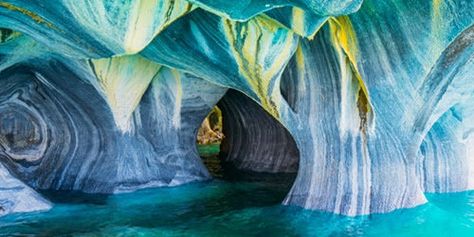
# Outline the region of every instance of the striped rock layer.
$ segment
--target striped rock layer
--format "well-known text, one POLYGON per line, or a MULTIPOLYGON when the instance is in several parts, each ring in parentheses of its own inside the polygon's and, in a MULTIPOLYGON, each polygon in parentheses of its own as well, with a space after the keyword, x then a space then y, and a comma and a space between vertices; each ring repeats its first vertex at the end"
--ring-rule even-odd
POLYGON ((425 192, 456 192, 474 188, 473 120, 474 2, 463 0, 383 0, 246 0, 231 4, 225 0, 83 1, 62 0, 52 3, 42 1, 8 0, 0 2, 0 28, 0 43, 0 178, 0 214, 47 209, 50 205, 34 189, 73 190, 95 193, 115 193, 153 186, 168 186, 208 179, 209 175, 199 158, 194 143, 199 124, 220 99, 230 122, 229 147, 240 147, 239 152, 230 152, 229 158, 244 169, 252 167, 260 172, 295 171, 295 164, 278 150, 285 144, 299 154, 296 180, 283 203, 354 216, 412 207, 426 203, 425 192), (32 201, 27 205, 14 198, 18 194, 32 201), (239 92, 239 96, 223 96, 229 88, 232 94, 239 92))

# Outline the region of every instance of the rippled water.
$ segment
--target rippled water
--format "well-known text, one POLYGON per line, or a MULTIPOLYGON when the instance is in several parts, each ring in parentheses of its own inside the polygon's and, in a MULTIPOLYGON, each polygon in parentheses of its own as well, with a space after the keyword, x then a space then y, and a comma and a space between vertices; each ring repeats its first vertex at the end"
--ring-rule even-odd
POLYGON ((173 188, 151 189, 131 193, 110 196, 49 193, 45 194, 58 203, 51 211, 43 213, 18 214, 0 218, 0 236, 31 235, 50 236, 190 236, 346 236, 474 236, 474 192, 437 195, 429 195, 430 203, 413 209, 402 210, 391 213, 355 218, 350 218, 319 212, 306 211, 295 207, 286 207, 279 205, 289 187, 288 177, 279 176, 255 181, 230 181, 216 180, 209 182, 192 184, 173 188))
POLYGON ((431 203, 414 209, 403 210, 388 214, 357 218, 348 218, 325 213, 306 211, 296 208, 277 205, 285 194, 279 185, 260 183, 214 181, 207 183, 193 184, 177 188, 155 189, 145 190, 134 193, 109 196, 99 196, 63 195, 58 201, 67 203, 57 204, 50 212, 13 215, 0 219, 0 235, 5 236, 33 234, 43 236, 65 235, 86 236, 179 236, 184 235, 207 236, 330 236, 474 236, 474 192, 443 195, 430 195, 431 203))

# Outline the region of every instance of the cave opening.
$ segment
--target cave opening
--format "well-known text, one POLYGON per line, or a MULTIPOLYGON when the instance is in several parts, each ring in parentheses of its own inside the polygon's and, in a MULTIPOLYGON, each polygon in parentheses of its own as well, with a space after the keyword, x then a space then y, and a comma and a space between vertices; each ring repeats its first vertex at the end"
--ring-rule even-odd
POLYGON ((223 171, 219 156, 221 143, 224 138, 223 128, 222 127, 223 121, 222 112, 217 104, 216 104, 203 121, 198 131, 197 137, 196 141, 199 154, 203 162, 211 175, 216 178, 223 178, 223 171))
POLYGON ((197 143, 199 154, 210 173, 216 179, 232 182, 245 182, 256 183, 267 189, 270 187, 281 196, 281 201, 289 191, 296 177, 299 163, 299 153, 295 142, 285 127, 281 124, 254 101, 241 92, 230 89, 218 103, 204 120, 198 132, 197 143))

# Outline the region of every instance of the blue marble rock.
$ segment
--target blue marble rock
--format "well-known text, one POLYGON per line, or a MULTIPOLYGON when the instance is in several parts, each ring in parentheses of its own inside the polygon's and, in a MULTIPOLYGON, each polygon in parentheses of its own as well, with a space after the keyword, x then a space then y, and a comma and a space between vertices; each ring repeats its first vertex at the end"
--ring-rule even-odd
POLYGON ((27 212, 41 211, 45 211, 49 210, 52 206, 52 204, 43 198, 39 194, 29 187, 17 179, 13 177, 5 167, 0 163, 0 217, 10 213, 27 212))
POLYGON ((472 77, 474 70, 474 26, 471 26, 458 35, 441 55, 419 88, 420 93, 423 97, 423 106, 415 120, 417 132, 422 134, 423 140, 420 145, 421 177, 426 192, 455 192, 474 189, 474 161, 473 130, 474 126, 471 122, 474 114, 474 107, 472 103, 474 86, 472 82, 472 77))
MULTIPOLYGON (((349 215, 357 215, 390 211, 400 208, 412 207, 425 203, 424 186, 419 177, 432 172, 427 169, 420 171, 420 144, 424 136, 420 131, 427 125, 418 125, 416 116, 423 108, 423 97, 419 89, 445 48, 472 23, 472 3, 461 1, 453 1, 448 4, 437 2, 415 1, 409 3, 397 0, 380 3, 367 0, 356 14, 329 19, 311 42, 306 39, 293 40, 289 29, 275 21, 256 17, 246 22, 229 23, 202 11, 196 11, 179 20, 159 35, 141 54, 157 62, 192 73, 212 82, 238 90, 256 101, 287 128, 297 143, 300 154, 300 164, 297 178, 293 187, 284 203, 349 215), (276 71, 270 76, 264 71, 272 68, 271 62, 286 66, 286 72, 276 71), (278 89, 281 82, 294 90, 286 93, 287 101, 278 89), (262 61, 249 60, 245 52, 256 52, 255 57, 262 61), (442 17, 450 19, 457 24, 450 24, 442 21, 442 17), (204 47, 216 41, 218 47, 204 47), (226 30, 229 25, 237 32, 226 30), (255 51, 258 47, 271 50, 255 51), (262 66, 253 68, 253 63, 262 66), (276 57, 279 61, 268 61, 276 57)), ((465 98, 457 98, 459 103, 465 103, 465 98)), ((464 121, 462 127, 469 127, 469 122, 464 121)), ((456 142, 448 139, 447 143, 452 144, 456 142)), ((466 59, 472 57, 466 53, 466 59)))
POLYGON ((85 1, 63 0, 52 2, 21 0, 10 0, 0 2, 0 27, 12 29, 27 34, 53 51, 59 52, 65 55, 77 57, 92 58, 109 57, 115 55, 133 54, 140 51, 161 31, 175 20, 193 10, 193 6, 184 0, 143 0, 133 1, 111 0, 104 1, 100 0, 89 0, 85 1))
POLYGON ((16 65, 0 73, 2 86, 0 92, 0 139, 2 146, 0 153, 0 160, 18 178, 36 189, 71 190, 95 193, 111 193, 131 191, 145 187, 178 185, 189 182, 209 179, 209 174, 201 162, 195 146, 195 137, 201 122, 221 96, 225 93, 225 89, 210 84, 200 79, 161 67, 159 75, 154 78, 131 119, 131 130, 123 131, 116 125, 110 108, 98 90, 92 86, 88 77, 93 75, 88 63, 63 61, 52 59, 38 64, 37 61, 16 65))
POLYGON ((247 20, 254 16, 258 15, 260 13, 264 13, 270 10, 289 6, 299 8, 306 12, 323 16, 333 16, 350 14, 357 11, 360 7, 363 1, 364 0, 244 0, 237 2, 231 2, 224 0, 189 0, 189 1, 206 10, 235 20, 247 20))
MULTIPOLYGON (((11 30, 0 29, 0 171, 23 187, 103 193, 123 192, 151 186, 171 186, 211 178, 199 158, 194 144, 197 130, 203 118, 230 88, 242 93, 242 99, 229 100, 228 114, 240 113, 235 123, 251 121, 255 127, 270 127, 268 134, 254 133, 266 139, 256 152, 243 148, 246 157, 237 157, 238 162, 248 162, 251 155, 264 154, 259 171, 273 171, 294 165, 273 166, 283 161, 273 145, 292 140, 299 152, 298 175, 283 204, 353 216, 385 212, 417 206, 427 202, 424 192, 454 192, 472 189, 474 185, 473 94, 474 1, 458 0, 441 1, 437 0, 329 0, 248 0, 229 3, 223 0, 83 1, 61 0, 56 2, 10 0, 0 2, 0 26, 11 30), (255 118, 243 113, 250 100, 262 108, 273 120, 255 118)), ((12 190, 0 188, 0 196, 11 200, 12 190)), ((240 135, 252 134, 248 126, 237 125, 231 129, 243 129, 240 135)), ((44 204, 30 188, 23 193, 44 204)), ((228 146, 238 146, 242 140, 238 137, 228 146)), ((9 186, 7 181, 0 180, 0 186, 9 186)))

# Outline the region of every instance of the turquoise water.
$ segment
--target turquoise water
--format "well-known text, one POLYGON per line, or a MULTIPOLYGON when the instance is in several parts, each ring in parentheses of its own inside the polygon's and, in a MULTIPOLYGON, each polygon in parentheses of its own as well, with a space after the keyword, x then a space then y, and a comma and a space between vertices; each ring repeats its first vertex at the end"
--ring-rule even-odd
POLYGON ((474 191, 454 194, 427 195, 431 203, 412 209, 401 210, 388 214, 381 214, 355 218, 350 218, 327 213, 303 210, 299 208, 279 205, 290 188, 294 175, 262 175, 233 173, 228 170, 224 173, 219 160, 215 154, 219 147, 210 147, 204 157, 204 162, 215 177, 222 177, 209 182, 197 183, 171 188, 146 189, 132 193, 107 196, 49 192, 43 194, 56 203, 52 211, 40 213, 17 214, 0 218, 0 236, 265 236, 269 237, 280 236, 431 236, 474 236, 474 191))
MULTIPOLYGON (((431 203, 414 209, 403 210, 388 214, 357 218, 350 218, 318 212, 305 211, 295 207, 283 207, 278 204, 284 196, 287 187, 280 182, 237 182, 216 180, 211 182, 194 184, 173 188, 143 190, 134 193, 106 196, 62 194, 60 199, 56 198, 57 204, 50 212, 11 215, 0 219, 0 236, 28 235, 49 236, 63 235, 68 236, 238 236, 391 236, 474 236, 474 192, 429 196, 431 203)), ((49 197, 59 196, 50 192, 49 197)))

